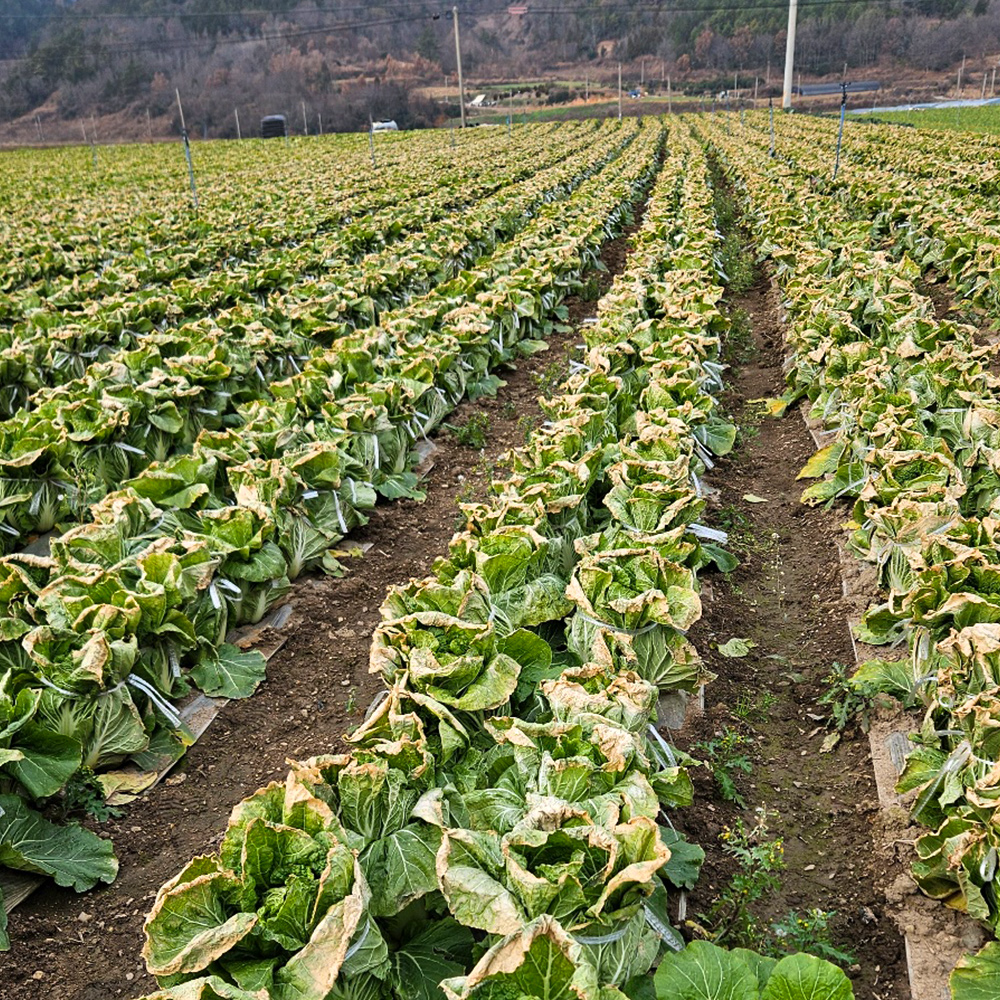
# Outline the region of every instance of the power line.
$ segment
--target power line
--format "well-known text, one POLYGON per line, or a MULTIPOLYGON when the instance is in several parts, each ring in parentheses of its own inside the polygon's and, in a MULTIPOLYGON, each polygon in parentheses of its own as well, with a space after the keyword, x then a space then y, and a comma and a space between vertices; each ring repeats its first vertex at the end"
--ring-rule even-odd
POLYGON ((116 20, 120 21, 149 20, 165 21, 175 19, 261 17, 283 16, 296 18, 340 16, 346 12, 368 12, 374 7, 383 7, 390 10, 400 8, 425 8, 428 16, 432 16, 436 8, 440 8, 439 14, 442 18, 457 3, 462 13, 469 4, 482 4, 486 0, 453 0, 450 6, 437 0, 393 0, 389 3, 337 5, 336 11, 315 7, 310 10, 297 9, 284 11, 257 8, 199 11, 174 10, 168 13, 134 12, 90 13, 70 8, 61 8, 48 14, 12 13, 0 13, 0 20, 31 20, 59 22, 116 20))
MULTIPOLYGON (((695 6, 681 6, 666 1, 659 3, 648 2, 602 4, 598 7, 582 5, 536 6, 530 7, 528 14, 578 14, 585 13, 598 14, 606 12, 621 13, 645 12, 666 14, 685 13, 729 12, 734 13, 762 10, 787 10, 787 0, 778 0, 771 2, 706 3, 695 6)), ((869 6, 874 5, 903 6, 920 4, 921 0, 799 0, 799 7, 822 7, 848 5, 855 6, 869 6)))

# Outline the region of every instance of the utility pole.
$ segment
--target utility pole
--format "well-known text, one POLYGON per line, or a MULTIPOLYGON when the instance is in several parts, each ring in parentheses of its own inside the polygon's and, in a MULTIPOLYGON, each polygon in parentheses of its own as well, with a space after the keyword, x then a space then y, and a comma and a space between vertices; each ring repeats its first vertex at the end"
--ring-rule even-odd
POLYGON ((238 140, 242 140, 240 120, 239 117, 238 108, 234 108, 235 122, 236 120, 237 136, 238 140))
POLYGON ((621 121, 622 117, 622 65, 620 61, 618 64, 618 120, 621 121))
POLYGON ((798 0, 789 0, 789 8, 783 88, 783 109, 790 110, 792 105, 791 97, 792 93, 797 12, 798 0))
POLYGON ((455 5, 452 12, 454 29, 459 90, 461 126, 464 129, 466 125, 465 114, 465 108, 464 85, 462 68, 460 38, 459 31, 458 9, 455 5))

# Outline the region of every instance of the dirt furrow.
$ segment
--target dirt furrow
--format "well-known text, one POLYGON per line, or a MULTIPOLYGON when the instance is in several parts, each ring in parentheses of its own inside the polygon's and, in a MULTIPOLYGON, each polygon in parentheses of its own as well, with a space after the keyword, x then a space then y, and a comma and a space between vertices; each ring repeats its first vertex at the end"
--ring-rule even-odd
POLYGON ((729 304, 737 322, 728 344, 731 386, 723 403, 740 426, 736 450, 709 475, 716 491, 709 522, 730 531, 730 547, 742 561, 734 572, 713 582, 714 597, 691 637, 718 679, 706 688, 706 712, 679 735, 679 744, 734 779, 736 802, 720 791, 719 778, 705 767, 696 780, 698 794, 694 809, 680 811, 681 821, 709 852, 702 879, 688 902, 688 918, 715 931, 725 916, 731 943, 776 947, 792 942, 823 955, 821 940, 853 956, 846 961, 859 1000, 902 1000, 909 997, 903 942, 887 914, 883 886, 896 876, 876 855, 872 834, 879 807, 866 736, 849 728, 830 751, 823 752, 831 706, 820 704, 833 663, 853 664, 836 547, 838 515, 802 506, 796 476, 815 448, 796 410, 781 420, 762 418, 754 400, 782 393, 782 333, 777 291, 766 276, 729 304), (749 840, 757 848, 780 841, 784 870, 773 873, 781 882, 733 917, 715 901, 731 889, 741 869, 723 846, 735 844, 732 832, 740 819, 748 830, 763 818, 767 829, 749 840), (756 643, 744 658, 727 658, 717 648, 736 636, 756 643), (829 930, 823 934, 812 911, 827 915, 829 930), (743 756, 750 769, 748 774, 736 759, 743 756))

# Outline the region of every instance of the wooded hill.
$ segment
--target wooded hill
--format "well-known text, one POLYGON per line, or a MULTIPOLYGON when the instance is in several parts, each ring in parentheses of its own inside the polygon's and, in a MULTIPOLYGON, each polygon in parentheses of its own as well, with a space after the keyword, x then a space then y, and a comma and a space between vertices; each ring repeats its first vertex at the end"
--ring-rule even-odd
MULTIPOLYGON (((303 100, 334 128, 355 128, 368 113, 394 115, 410 126, 430 123, 438 109, 410 95, 413 82, 442 83, 455 65, 451 4, 403 0, 386 3, 332 0, 5 0, 0 19, 0 122, 44 109, 48 117, 73 118, 114 113, 130 107, 167 115, 177 85, 181 87, 201 128, 214 135, 230 130, 234 102, 253 109, 298 108, 303 100)), ((459 0, 464 68, 471 79, 520 79, 562 66, 591 64, 594 74, 611 73, 615 62, 651 57, 682 82, 687 75, 771 70, 776 79, 784 56, 786 0, 674 0, 669 4, 652 0, 553 0, 510 7, 495 0, 459 0)), ((809 75, 891 66, 893 73, 945 72, 964 58, 984 70, 1000 49, 1000 0, 801 0, 796 67, 809 75)))

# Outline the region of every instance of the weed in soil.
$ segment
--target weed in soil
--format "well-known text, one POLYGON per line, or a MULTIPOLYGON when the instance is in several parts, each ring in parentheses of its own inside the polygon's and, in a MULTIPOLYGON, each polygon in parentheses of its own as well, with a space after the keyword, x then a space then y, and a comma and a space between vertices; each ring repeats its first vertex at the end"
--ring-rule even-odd
POLYGON ((745 308, 756 348, 744 362, 733 363, 721 403, 738 425, 755 427, 737 437, 737 446, 706 478, 717 493, 710 502, 710 524, 730 530, 729 548, 742 559, 736 570, 710 581, 712 594, 690 636, 717 679, 707 686, 705 715, 691 718, 677 738, 682 749, 713 740, 728 728, 752 732, 753 743, 743 750, 754 768, 749 776, 737 771, 741 793, 751 808, 778 808, 781 817, 768 818, 769 840, 781 839, 784 864, 774 889, 762 893, 749 910, 752 921, 743 921, 734 884, 754 895, 752 878, 718 835, 748 819, 735 803, 724 800, 709 769, 694 768, 695 803, 675 816, 677 825, 707 851, 701 878, 687 899, 688 912, 746 931, 747 938, 779 951, 785 946, 775 927, 791 932, 790 920, 821 954, 825 942, 858 960, 848 970, 858 1000, 910 1000, 904 944, 890 917, 886 890, 904 875, 901 866, 881 852, 872 837, 878 805, 867 739, 849 726, 831 753, 819 753, 828 727, 819 705, 832 662, 854 662, 835 540, 843 516, 800 504, 801 485, 794 478, 816 448, 798 414, 763 420, 751 401, 782 392, 784 348, 778 293, 765 272, 747 292, 737 295, 730 286, 729 309, 745 308), (717 648, 735 634, 757 643, 743 659, 728 660, 717 648), (758 692, 770 692, 766 704, 758 699, 758 692))
POLYGON ((737 775, 741 773, 747 775, 752 773, 752 765, 746 752, 753 741, 733 728, 728 727, 714 739, 693 743, 690 749, 693 755, 700 758, 712 774, 719 793, 724 801, 734 803, 741 808, 746 808, 747 803, 737 783, 737 775))
POLYGON ((457 425, 443 422, 442 426, 450 432, 461 445, 481 451, 486 447, 491 424, 489 415, 481 410, 477 410, 470 414, 465 424, 457 425))
POLYGON ((760 807, 756 812, 756 823, 748 828, 739 816, 731 826, 725 827, 720 836, 724 851, 736 862, 736 872, 705 914, 699 915, 696 929, 720 945, 763 950, 768 938, 768 924, 755 911, 755 904, 778 889, 781 883, 780 873, 785 869, 783 841, 779 838, 772 839, 767 820, 777 818, 777 814, 760 807))

